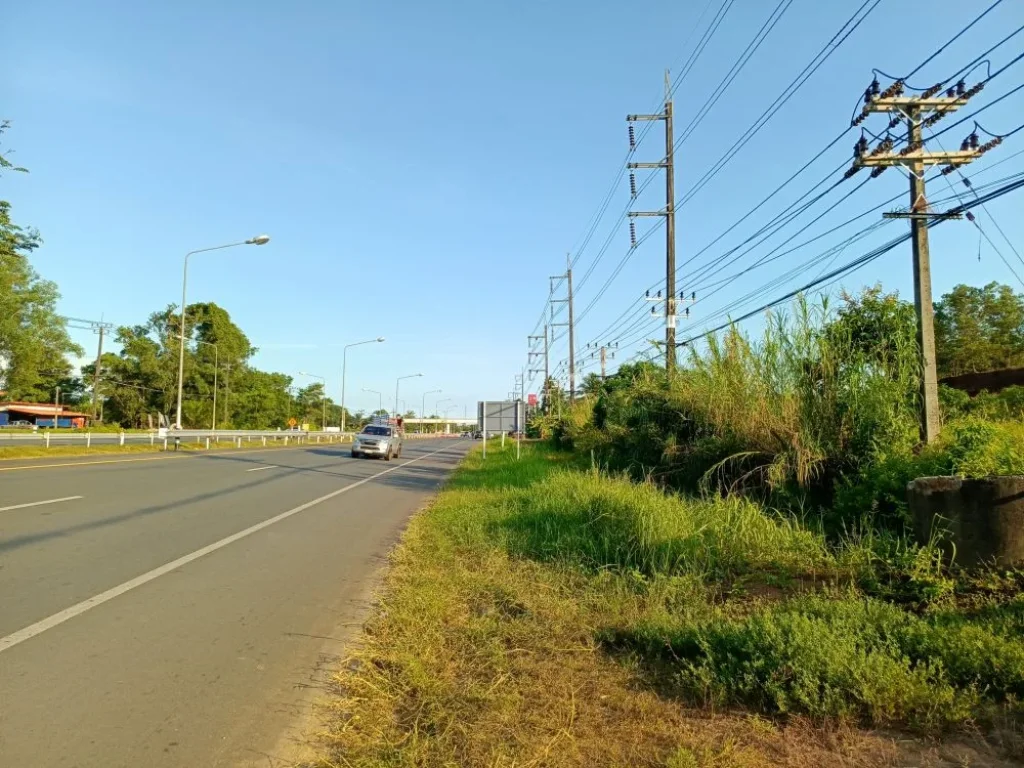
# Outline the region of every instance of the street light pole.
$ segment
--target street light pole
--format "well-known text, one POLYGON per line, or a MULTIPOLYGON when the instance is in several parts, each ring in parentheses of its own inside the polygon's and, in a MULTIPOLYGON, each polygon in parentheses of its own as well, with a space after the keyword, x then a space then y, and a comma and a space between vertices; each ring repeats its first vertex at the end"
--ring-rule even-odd
POLYGON ((444 390, 440 389, 435 390, 431 390, 423 393, 422 398, 420 419, 426 419, 425 404, 425 399, 428 394, 440 393, 444 390))
POLYGON ((382 392, 365 388, 362 388, 362 391, 372 393, 378 394, 379 400, 378 412, 383 410, 382 403, 382 392))
POLYGON ((399 400, 399 389, 400 381, 404 379, 420 377, 424 374, 418 373, 410 375, 398 377, 396 380, 395 405, 395 415, 397 419, 398 414, 399 400))
POLYGON ((347 355, 347 348, 370 343, 380 343, 386 341, 383 336, 377 338, 349 344, 343 348, 343 364, 342 379, 341 402, 341 432, 345 433, 346 420, 345 405, 346 383, 347 355))
POLYGON ((322 376, 300 371, 300 375, 306 376, 311 378, 318 379, 323 383, 322 406, 322 431, 326 433, 327 419, 327 415, 326 406, 327 402, 326 387, 326 378, 322 376))
POLYGON ((216 431, 217 396, 218 382, 219 358, 219 349, 216 343, 197 340, 198 344, 205 344, 213 347, 215 351, 215 363, 214 380, 213 401, 212 405, 213 411, 212 416, 211 431, 216 431))
POLYGON ((196 254, 235 247, 243 245, 263 245, 270 241, 269 235, 262 234, 244 241, 191 251, 186 254, 184 259, 182 293, 182 302, 180 310, 180 334, 178 380, 178 392, 175 424, 178 429, 182 429, 183 378, 184 368, 185 332, 185 321, 188 263, 191 256, 196 254))
MULTIPOLYGON (((444 398, 436 401, 435 406, 435 413, 437 413, 439 419, 441 418, 442 414, 439 406, 443 403, 451 402, 453 398, 444 398)), ((435 434, 439 429, 439 425, 435 425, 435 434)))

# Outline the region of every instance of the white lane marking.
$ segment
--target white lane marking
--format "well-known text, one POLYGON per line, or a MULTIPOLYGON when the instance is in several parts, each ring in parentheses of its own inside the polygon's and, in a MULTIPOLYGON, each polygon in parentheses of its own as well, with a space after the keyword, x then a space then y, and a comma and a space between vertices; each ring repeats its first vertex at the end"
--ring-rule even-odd
POLYGON ((257 468, 246 469, 245 472, 255 472, 262 471, 270 469, 277 468, 277 465, 267 465, 269 466, 255 467, 257 468))
POLYGON ((10 511, 20 509, 45 505, 58 503, 81 499, 84 497, 79 495, 33 502, 4 507, 0 507, 0 512, 10 511))
POLYGON ((446 446, 348 485, 282 513, 222 539, 78 603, 0 639, 0 653, 36 636, 134 589, 261 530, 392 472, 446 450, 446 446))

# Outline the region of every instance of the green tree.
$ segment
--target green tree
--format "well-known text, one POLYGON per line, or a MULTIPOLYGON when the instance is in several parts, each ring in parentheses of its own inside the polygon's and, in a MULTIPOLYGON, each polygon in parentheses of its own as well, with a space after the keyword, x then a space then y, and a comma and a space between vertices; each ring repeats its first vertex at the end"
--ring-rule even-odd
POLYGON ((958 285, 937 303, 935 320, 937 359, 940 375, 955 375, 993 370, 1024 365, 1024 296, 1017 294, 1008 286, 992 282, 982 288, 958 285))
MULTIPOLYGON (((29 262, 29 256, 42 242, 36 230, 24 229, 12 221, 10 203, 0 199, 0 391, 6 391, 8 398, 32 401, 47 401, 53 397, 55 389, 70 378, 72 371, 66 357, 71 354, 83 355, 84 351, 70 340, 64 320, 57 314, 56 305, 59 295, 55 284, 40 277, 29 262)), ((0 171, 26 171, 14 164, 0 151, 0 171)), ((9 122, 3 121, 0 125, 0 136, 8 128, 9 122)))
POLYGON ((605 391, 604 385, 604 381, 601 376, 592 372, 584 376, 580 386, 583 393, 588 396, 597 397, 605 391))

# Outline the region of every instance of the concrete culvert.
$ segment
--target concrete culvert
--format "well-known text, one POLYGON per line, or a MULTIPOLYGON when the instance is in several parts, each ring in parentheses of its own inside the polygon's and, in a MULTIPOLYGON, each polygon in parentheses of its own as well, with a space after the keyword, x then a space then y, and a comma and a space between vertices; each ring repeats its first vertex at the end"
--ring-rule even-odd
POLYGON ((962 566, 972 566, 984 563, 1008 566, 1024 564, 1024 476, 1014 475, 974 479, 951 477, 925 477, 910 482, 907 487, 908 499, 916 536, 921 543, 927 542, 935 532, 942 534, 943 545, 949 555, 955 553, 956 563, 962 566))

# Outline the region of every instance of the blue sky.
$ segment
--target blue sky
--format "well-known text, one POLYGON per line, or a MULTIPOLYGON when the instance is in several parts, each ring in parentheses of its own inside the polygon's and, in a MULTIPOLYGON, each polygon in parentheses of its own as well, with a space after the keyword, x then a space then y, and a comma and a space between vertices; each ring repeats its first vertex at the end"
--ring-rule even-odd
MULTIPOLYGON (((191 269, 189 299, 224 305, 260 350, 255 365, 296 375, 303 370, 330 377, 329 393, 340 394, 341 344, 382 335, 389 341, 351 351, 348 402, 355 408, 377 405, 362 387, 393 393, 395 376, 423 372, 424 378, 402 382, 409 408, 419 408, 421 391, 440 389, 459 406, 507 395, 547 296, 548 278, 563 269, 566 251, 574 254, 626 154, 626 113, 657 109, 665 67, 678 73, 697 37, 690 37, 706 2, 408 2, 172 3, 20 3, 7 11, 0 117, 13 120, 7 143, 32 174, 5 176, 1 193, 13 203, 16 222, 37 227, 46 241, 34 264, 62 288, 61 312, 131 325, 179 298, 183 253, 268 232, 270 245, 196 256, 191 269)), ((895 76, 911 70, 986 6, 939 0, 924 11, 912 0, 885 0, 754 139, 678 213, 679 262, 720 234, 843 129, 875 66, 895 76)), ((794 0, 771 34, 677 154, 677 197, 682 196, 834 34, 858 4, 794 0)), ((674 99, 678 136, 776 4, 737 0, 674 99)), ((978 232, 967 222, 943 224, 931 237, 936 298, 958 282, 1018 282, 987 243, 978 259, 978 232)), ((593 340, 663 274, 663 236, 658 232, 638 249, 579 325, 579 346, 593 340)), ((575 268, 579 282, 610 234, 610 245, 578 292, 578 314, 590 303, 630 247, 618 215, 629 199, 625 178, 575 268)), ((1007 0, 914 78, 925 85, 947 76, 1024 21, 1024 3, 1007 0)), ((906 189, 906 178, 891 170, 807 228, 815 210, 702 286, 749 264, 796 231, 810 237, 906 189)), ((719 309, 879 219, 876 215, 737 280, 693 308, 692 333, 719 309)), ((853 132, 780 196, 693 264, 696 269, 736 244, 851 154, 853 132)), ((910 249, 903 246, 843 281, 851 289, 877 281, 910 297, 910 249)), ((990 204, 989 211, 1023 253, 1020 192, 990 204)), ((1023 92, 984 113, 984 127, 1000 133, 1021 123, 1023 92)), ((971 107, 981 106, 1024 81, 1024 62, 993 81, 971 107)), ((848 247, 836 265, 900 233, 896 222, 848 247)), ((966 172, 971 175, 1024 147, 1024 131, 966 172)), ((635 159, 658 160, 663 146, 659 126, 648 134, 635 159)), ((978 220, 1022 276, 1024 268, 982 211, 978 220)), ((982 183, 1022 170, 1022 157, 977 178, 982 183)), ((638 207, 658 206, 663 182, 655 178, 638 207)), ((1021 50, 1013 41, 991 55, 997 68, 1021 50)), ((820 267, 778 284, 773 296, 812 278, 820 267)), ((966 124, 943 137, 950 149, 969 132, 966 124)), ((562 338, 552 348, 552 364, 566 355, 562 338)), ((721 3, 711 0, 698 36, 721 3)), ((951 190, 939 181, 930 197, 948 197, 951 190)), ((93 336, 76 332, 76 339, 92 349, 93 336)))

